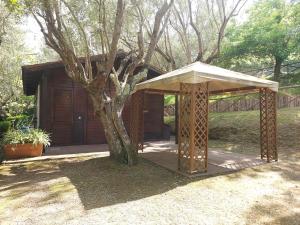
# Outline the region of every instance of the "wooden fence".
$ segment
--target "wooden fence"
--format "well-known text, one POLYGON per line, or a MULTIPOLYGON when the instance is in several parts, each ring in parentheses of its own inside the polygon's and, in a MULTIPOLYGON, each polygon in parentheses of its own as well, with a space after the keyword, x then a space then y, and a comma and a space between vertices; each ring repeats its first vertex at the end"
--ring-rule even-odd
MULTIPOLYGON (((230 98, 225 98, 217 100, 214 101, 209 104, 210 112, 223 112, 244 111, 259 110, 259 100, 257 96, 257 98, 251 97, 253 98, 246 98, 234 99, 230 100, 230 98)), ((300 95, 293 96, 285 95, 278 95, 277 102, 277 107, 279 108, 283 108, 300 107, 300 95)), ((175 105, 170 105, 165 107, 165 116, 170 116, 175 114, 175 105)))
MULTIPOLYGON (((211 103, 210 106, 210 111, 213 112, 224 112, 241 111, 245 111, 258 110, 259 108, 259 99, 257 98, 244 98, 240 99, 232 100, 227 99, 215 100, 217 101, 211 103)), ((277 99, 277 107, 280 108, 300 107, 300 96, 295 96, 279 95, 277 99)))

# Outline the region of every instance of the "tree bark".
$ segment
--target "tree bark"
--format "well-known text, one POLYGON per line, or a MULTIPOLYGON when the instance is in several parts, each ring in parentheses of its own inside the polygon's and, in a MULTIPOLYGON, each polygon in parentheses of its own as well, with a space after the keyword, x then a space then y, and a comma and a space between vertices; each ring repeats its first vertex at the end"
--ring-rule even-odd
POLYGON ((138 161, 138 156, 137 151, 132 144, 129 136, 123 122, 122 115, 123 103, 118 103, 114 100, 108 103, 103 103, 101 98, 94 94, 90 92, 90 96, 92 100, 94 109, 97 117, 100 121, 103 127, 105 135, 109 149, 110 155, 111 158, 125 164, 132 165, 136 165, 138 161))
POLYGON ((281 68, 283 61, 281 58, 277 57, 275 57, 275 61, 274 72, 274 81, 279 81, 281 72, 281 68))

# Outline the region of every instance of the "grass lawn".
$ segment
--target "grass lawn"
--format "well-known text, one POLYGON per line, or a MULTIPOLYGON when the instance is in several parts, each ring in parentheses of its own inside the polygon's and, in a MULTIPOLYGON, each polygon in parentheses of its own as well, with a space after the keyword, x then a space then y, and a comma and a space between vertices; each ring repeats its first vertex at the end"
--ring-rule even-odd
MULTIPOLYGON (((246 111, 242 112, 236 112, 214 113, 209 113, 209 147, 216 147, 231 151, 247 154, 259 153, 260 139, 260 120, 259 111, 246 111)), ((277 120, 278 124, 278 145, 284 148, 291 148, 300 146, 300 107, 296 108, 286 108, 278 110, 277 120)), ((165 117, 165 123, 169 124, 174 131, 175 123, 175 117, 165 117)))
POLYGON ((106 157, 82 157, 65 159, 9 164, 0 166, 0 218, 1 224, 119 224, 233 224, 241 225, 246 224, 279 224, 296 225, 300 224, 300 148, 296 149, 282 149, 279 158, 279 162, 251 168, 227 175, 223 175, 204 179, 190 179, 179 176, 143 160, 135 167, 129 167, 115 163, 106 157))
MULTIPOLYGON (((5 164, 0 166, 0 224, 117 224, 213 224, 218 225, 269 224, 300 225, 300 147, 299 142, 300 110, 296 108, 279 110, 278 121, 280 147, 279 148, 279 162, 261 165, 230 174, 206 178, 199 178, 189 179, 176 174, 141 159, 139 164, 134 167, 117 164, 106 157, 94 156, 5 164)), ((210 129, 215 132, 210 142, 211 148, 220 146, 230 151, 259 152, 259 127, 258 112, 223 113, 210 114, 210 129)))

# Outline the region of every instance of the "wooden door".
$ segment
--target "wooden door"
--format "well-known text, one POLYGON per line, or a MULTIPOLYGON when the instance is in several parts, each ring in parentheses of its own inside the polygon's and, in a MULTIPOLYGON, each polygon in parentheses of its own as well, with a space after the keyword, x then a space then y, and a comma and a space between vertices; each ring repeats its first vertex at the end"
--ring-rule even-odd
POLYGON ((86 143, 86 130, 87 110, 87 94, 85 90, 80 87, 75 85, 74 90, 74 102, 73 123, 73 144, 77 145, 81 145, 86 143))
POLYGON ((74 116, 73 129, 73 144, 76 145, 83 145, 85 142, 85 119, 83 115, 79 114, 78 114, 74 116))
POLYGON ((52 109, 51 132, 51 139, 53 145, 72 145, 72 135, 73 113, 73 92, 72 88, 52 88, 52 109))

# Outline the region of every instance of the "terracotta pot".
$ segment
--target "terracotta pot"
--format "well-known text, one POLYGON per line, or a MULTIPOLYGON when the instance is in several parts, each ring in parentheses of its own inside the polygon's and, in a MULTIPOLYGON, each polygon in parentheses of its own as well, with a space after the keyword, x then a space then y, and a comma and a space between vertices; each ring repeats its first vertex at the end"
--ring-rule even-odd
POLYGON ((22 158, 31 157, 42 156, 43 146, 42 144, 33 145, 35 144, 20 144, 6 145, 4 146, 4 150, 5 158, 8 159, 15 159, 22 158))

